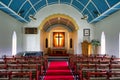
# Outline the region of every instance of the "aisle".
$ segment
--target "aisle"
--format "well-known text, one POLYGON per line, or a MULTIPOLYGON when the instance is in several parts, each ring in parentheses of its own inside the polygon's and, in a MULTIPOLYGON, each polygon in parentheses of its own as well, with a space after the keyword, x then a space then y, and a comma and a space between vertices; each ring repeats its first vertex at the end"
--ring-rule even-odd
POLYGON ((49 65, 48 69, 44 78, 44 80, 74 80, 73 76, 68 66, 67 61, 51 61, 49 65))

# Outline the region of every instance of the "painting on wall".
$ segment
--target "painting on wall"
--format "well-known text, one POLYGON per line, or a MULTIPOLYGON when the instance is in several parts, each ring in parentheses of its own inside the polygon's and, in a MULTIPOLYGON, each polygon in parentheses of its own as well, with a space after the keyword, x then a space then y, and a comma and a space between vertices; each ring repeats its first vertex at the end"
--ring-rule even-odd
POLYGON ((86 36, 90 36, 90 29, 84 29, 83 31, 83 35, 86 36))

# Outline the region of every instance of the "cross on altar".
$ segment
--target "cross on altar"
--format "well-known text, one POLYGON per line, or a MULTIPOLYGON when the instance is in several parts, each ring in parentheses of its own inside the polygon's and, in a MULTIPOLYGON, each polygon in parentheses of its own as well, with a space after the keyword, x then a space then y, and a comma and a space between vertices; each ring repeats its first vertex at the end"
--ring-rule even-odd
POLYGON ((54 36, 53 39, 53 43, 54 47, 64 47, 64 33, 62 32, 56 32, 52 35, 54 36))
POLYGON ((58 46, 60 46, 62 43, 62 38, 63 38, 61 34, 60 34, 56 35, 56 37, 58 46))
POLYGON ((62 36, 60 35, 58 35, 55 37, 59 39, 60 38, 61 40, 62 36))

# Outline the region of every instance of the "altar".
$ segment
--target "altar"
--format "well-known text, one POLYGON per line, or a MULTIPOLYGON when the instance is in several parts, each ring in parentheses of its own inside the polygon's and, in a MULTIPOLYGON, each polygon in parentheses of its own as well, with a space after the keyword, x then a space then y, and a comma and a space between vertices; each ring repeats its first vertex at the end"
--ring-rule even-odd
POLYGON ((66 49, 64 48, 52 48, 50 54, 51 55, 57 56, 55 55, 59 56, 57 55, 62 56, 68 54, 66 53, 66 49))
POLYGON ((52 49, 52 53, 55 54, 65 54, 66 52, 66 50, 64 49, 52 49))

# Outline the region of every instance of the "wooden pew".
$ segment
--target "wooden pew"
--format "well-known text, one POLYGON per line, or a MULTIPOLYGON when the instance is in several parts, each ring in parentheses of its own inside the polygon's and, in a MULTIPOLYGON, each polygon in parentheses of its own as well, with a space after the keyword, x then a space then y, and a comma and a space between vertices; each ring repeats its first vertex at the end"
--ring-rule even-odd
POLYGON ((120 64, 110 64, 109 66, 109 70, 112 72, 120 72, 120 64))
POLYGON ((108 77, 107 72, 87 72, 87 78, 85 79, 90 80, 108 80, 108 77))
POLYGON ((40 78, 38 77, 44 75, 43 74, 43 70, 42 72, 43 68, 40 64, 10 64, 8 65, 7 66, 7 70, 6 71, 10 72, 10 71, 15 73, 18 72, 32 72, 32 78, 37 80, 38 79, 40 78), (38 75, 39 72, 39 76, 38 75))
MULTIPOLYGON (((96 61, 94 59, 91 59, 91 61, 88 61, 88 63, 85 64, 77 63, 77 67, 76 68, 77 69, 77 72, 81 71, 82 72, 82 76, 83 78, 87 76, 87 72, 100 72, 100 71, 108 71, 109 70, 109 64, 108 65, 109 61, 104 61, 102 60, 102 62, 96 61), (92 63, 92 60, 93 60, 93 63, 92 63), (105 64, 106 62, 107 64, 105 64)), ((89 59, 90 60, 90 59, 89 59)))
MULTIPOLYGON (((92 72, 96 71, 96 65, 94 64, 78 64, 76 65, 80 67, 76 67, 78 68, 77 71, 77 72, 81 72, 82 76, 82 78, 87 77, 87 72, 92 72)), ((80 76, 80 73, 79 74, 80 76)))
POLYGON ((0 72, 7 72, 7 65, 5 64, 0 64, 0 72))
MULTIPOLYGON (((46 70, 48 66, 48 64, 47 57, 30 57, 32 56, 27 57, 19 56, 20 57, 16 56, 18 57, 14 56, 10 56, 12 57, 4 57, 0 64, 1 66, 0 67, 0 71, 5 72, 10 72, 15 73, 19 72, 21 76, 22 74, 20 72, 23 72, 24 75, 24 72, 32 72, 32 78, 36 77, 35 78, 35 80, 40 80, 40 76, 43 76, 44 74, 44 70, 46 70)), ((15 75, 17 75, 16 73, 15 75)))
POLYGON ((96 71, 109 71, 109 64, 97 64, 96 67, 96 71))
POLYGON ((109 80, 120 80, 120 72, 108 72, 108 76, 109 80))
POLYGON ((11 79, 9 80, 33 80, 32 77, 32 72, 28 71, 30 72, 12 72, 11 75, 11 79))
MULTIPOLYGON (((111 57, 107 55, 99 56, 94 56, 86 57, 80 56, 74 55, 76 56, 71 55, 73 56, 70 56, 69 63, 71 67, 72 65, 71 69, 72 67, 72 70, 75 70, 72 72, 76 72, 75 73, 80 75, 78 76, 84 78, 84 76, 82 75, 84 75, 83 71, 86 71, 86 73, 89 72, 99 72, 94 74, 97 74, 95 75, 103 74, 105 73, 101 73, 101 72, 105 72, 110 71, 115 73, 119 73, 120 71, 120 63, 119 65, 120 61, 120 58, 118 58, 112 57, 111 59, 111 57)), ((106 80, 108 79, 108 74, 106 74, 104 75, 106 76, 102 76, 106 78, 106 80)))
POLYGON ((0 80, 12 80, 10 79, 11 77, 11 72, 1 72, 0 70, 0 80))
POLYGON ((120 64, 120 58, 116 58, 112 57, 110 61, 111 64, 120 64))

